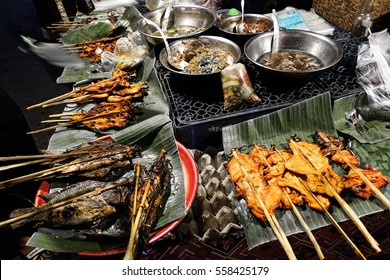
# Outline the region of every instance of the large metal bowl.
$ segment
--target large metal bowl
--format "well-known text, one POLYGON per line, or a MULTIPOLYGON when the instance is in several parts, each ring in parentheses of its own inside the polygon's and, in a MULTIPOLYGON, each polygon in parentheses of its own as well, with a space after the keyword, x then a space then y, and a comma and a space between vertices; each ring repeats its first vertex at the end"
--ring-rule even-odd
POLYGON ((273 26, 273 22, 271 18, 260 14, 244 14, 244 21, 248 26, 252 27, 251 32, 247 31, 243 31, 238 28, 238 32, 235 28, 242 20, 241 15, 227 17, 223 19, 219 22, 218 27, 221 32, 223 36, 235 42, 240 46, 244 46, 247 40, 259 34, 272 30, 273 26), (256 27, 257 31, 254 31, 254 27, 256 27))
POLYGON ((244 53, 249 60, 253 62, 261 73, 269 78, 273 78, 285 82, 306 82, 316 77, 326 70, 339 62, 343 55, 341 47, 329 37, 316 33, 308 31, 294 30, 280 31, 279 46, 279 50, 296 50, 308 53, 318 58, 322 63, 322 67, 308 71, 287 71, 279 70, 269 67, 263 65, 258 62, 259 58, 263 56, 266 53, 271 51, 272 47, 273 32, 269 32, 258 35, 248 40, 244 47, 244 53))
MULTIPOLYGON (((202 35, 202 36, 191 38, 175 40, 169 44, 170 49, 172 53, 175 53, 175 50, 183 52, 183 46, 185 46, 192 41, 200 40, 204 44, 210 49, 218 51, 226 54, 226 62, 230 65, 238 62, 241 56, 241 51, 238 45, 231 41, 223 37, 215 36, 202 35)), ((212 76, 220 72, 220 71, 208 73, 193 73, 179 70, 171 66, 167 59, 167 52, 165 48, 163 48, 160 53, 159 58, 160 61, 163 66, 170 71, 180 75, 184 77, 207 77, 212 76)))
MULTIPOLYGON (((204 7, 195 5, 173 5, 171 13, 168 28, 176 27, 180 28, 189 29, 188 33, 174 36, 167 36, 167 40, 171 41, 176 39, 185 38, 202 34, 213 26, 216 20, 217 16, 214 11, 204 7)), ((163 43, 161 35, 153 25, 148 24, 144 18, 141 18, 137 23, 137 28, 146 38, 151 44, 156 45, 163 43)), ((154 22, 160 26, 166 7, 160 8, 145 14, 144 17, 154 22)))

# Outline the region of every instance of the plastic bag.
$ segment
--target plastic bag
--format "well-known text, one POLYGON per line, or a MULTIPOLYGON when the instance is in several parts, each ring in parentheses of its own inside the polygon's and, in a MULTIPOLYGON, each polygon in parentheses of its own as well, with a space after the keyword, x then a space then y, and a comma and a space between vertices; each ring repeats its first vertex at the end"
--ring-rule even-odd
POLYGON ((390 37, 387 29, 380 32, 374 33, 368 37, 369 41, 361 44, 359 47, 356 70, 357 78, 358 83, 362 86, 366 93, 370 104, 390 102, 390 66, 389 68, 390 60, 390 37))
POLYGON ((225 68, 221 71, 221 78, 223 90, 224 98, 224 109, 227 109, 233 106, 238 105, 242 103, 251 103, 260 102, 261 100, 255 92, 245 67, 242 63, 238 63, 229 66, 225 68))
POLYGON ((144 60, 144 59, 149 53, 148 45, 142 38, 141 34, 137 31, 132 33, 126 37, 119 38, 116 44, 114 52, 116 61, 115 69, 125 70, 131 67, 144 60))

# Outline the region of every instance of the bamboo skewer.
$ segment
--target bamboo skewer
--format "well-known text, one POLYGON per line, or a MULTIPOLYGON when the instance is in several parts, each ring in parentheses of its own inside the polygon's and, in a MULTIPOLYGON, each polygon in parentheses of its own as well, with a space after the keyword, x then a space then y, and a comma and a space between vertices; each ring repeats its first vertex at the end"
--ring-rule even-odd
POLYGON ((379 200, 389 209, 390 209, 390 202, 382 193, 378 188, 374 186, 370 180, 362 173, 360 169, 355 166, 348 158, 343 155, 339 148, 336 147, 322 132, 318 132, 319 136, 329 143, 330 143, 332 149, 337 152, 337 153, 347 164, 354 172, 356 172, 363 181, 370 189, 379 200))
MULTIPOLYGON (((311 241, 317 253, 317 254, 321 260, 325 259, 325 258, 319 245, 313 234, 308 226, 302 217, 297 208, 291 199, 286 190, 286 188, 281 188, 283 192, 283 193, 291 205, 293 211, 301 225, 311 241)), ((259 154, 262 158, 262 160, 266 163, 269 168, 271 168, 271 166, 266 159, 262 154, 257 145, 258 144, 254 144, 254 146, 259 153, 259 154)), ((284 161, 284 159, 279 151, 277 151, 280 156, 284 161)))
POLYGON ((66 205, 75 201, 80 200, 89 196, 92 196, 97 195, 103 192, 117 187, 122 186, 129 183, 127 180, 126 182, 122 182, 120 183, 114 184, 92 191, 86 193, 57 203, 46 206, 48 207, 37 208, 35 211, 20 215, 10 219, 0 222, 0 228, 16 222, 19 221, 36 216, 50 210, 66 205))
MULTIPOLYGON (((138 242, 138 226, 140 222, 141 217, 144 213, 146 206, 146 200, 149 192, 150 186, 151 188, 150 180, 148 180, 146 184, 146 188, 139 206, 137 208, 137 214, 135 219, 132 223, 130 237, 126 252, 124 258, 124 260, 131 260, 135 259, 135 253, 136 245, 138 242)), ((137 193, 134 194, 137 195, 137 193)))
POLYGON ((51 117, 59 117, 68 116, 72 116, 77 115, 82 113, 80 112, 62 112, 64 113, 52 114, 48 116, 51 117))
MULTIPOLYGON (((343 237, 354 251, 357 255, 363 259, 365 259, 364 255, 361 252, 345 232, 338 224, 334 219, 329 212, 318 199, 315 195, 306 184, 300 177, 297 177, 300 183, 313 198, 320 207, 325 214, 326 216, 333 225, 343 237)), ((280 152, 280 151, 276 149, 276 150, 283 160, 286 162, 286 160, 280 152)))
POLYGON ((0 172, 3 171, 7 170, 24 166, 36 164, 43 163, 47 162, 47 160, 43 158, 44 159, 38 159, 30 161, 23 162, 15 164, 13 164, 5 166, 1 166, 0 168, 0 172))
POLYGON ((121 113, 121 111, 113 111, 111 112, 105 113, 94 115, 96 116, 87 117, 80 120, 68 121, 64 123, 60 123, 60 124, 33 131, 27 132, 27 134, 33 134, 49 130, 54 129, 61 127, 68 126, 84 122, 85 121, 89 121, 98 118, 114 114, 121 113))
POLYGON ((242 165, 238 156, 235 150, 232 151, 234 157, 235 157, 239 164, 243 173, 246 178, 249 185, 255 197, 267 219, 280 243, 287 255, 290 260, 296 260, 296 257, 289 242, 288 242, 287 238, 281 228, 276 219, 272 217, 273 215, 270 214, 264 203, 262 199, 259 195, 255 190, 255 187, 252 182, 249 175, 247 173, 244 166, 242 165))
POLYGON ((367 229, 358 217, 350 207, 345 201, 336 191, 333 186, 321 173, 314 165, 310 159, 294 141, 290 139, 290 143, 292 143, 298 149, 301 154, 314 170, 321 179, 321 180, 328 188, 332 193, 337 201, 345 212, 355 224, 364 236, 369 243, 372 248, 377 252, 381 252, 378 242, 374 239, 367 229))
POLYGON ((291 205, 292 205, 292 209, 298 220, 302 226, 304 230, 305 231, 314 247, 315 251, 316 251, 318 256, 320 260, 324 260, 326 258, 325 257, 320 246, 319 245, 315 237, 303 218, 299 212, 297 208, 288 194, 286 190, 286 188, 282 188, 282 190, 285 196, 288 200, 291 205))
POLYGON ((27 106, 27 110, 30 110, 36 108, 41 107, 45 104, 49 104, 49 103, 58 101, 71 96, 77 93, 75 91, 71 91, 71 92, 66 93, 57 97, 44 101, 40 103, 34 104, 36 105, 32 105, 28 107, 27 106))

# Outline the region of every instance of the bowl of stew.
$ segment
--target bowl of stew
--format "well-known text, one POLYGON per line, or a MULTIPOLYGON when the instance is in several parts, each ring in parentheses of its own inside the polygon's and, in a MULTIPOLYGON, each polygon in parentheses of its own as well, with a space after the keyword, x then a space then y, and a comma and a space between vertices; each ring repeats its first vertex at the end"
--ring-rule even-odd
POLYGON ((329 37, 311 31, 295 30, 284 30, 279 33, 279 50, 272 54, 273 32, 267 32, 256 36, 248 40, 244 47, 244 54, 256 67, 261 73, 269 78, 284 79, 284 81, 302 82, 311 80, 338 63, 341 59, 343 55, 342 48, 333 40, 329 37))

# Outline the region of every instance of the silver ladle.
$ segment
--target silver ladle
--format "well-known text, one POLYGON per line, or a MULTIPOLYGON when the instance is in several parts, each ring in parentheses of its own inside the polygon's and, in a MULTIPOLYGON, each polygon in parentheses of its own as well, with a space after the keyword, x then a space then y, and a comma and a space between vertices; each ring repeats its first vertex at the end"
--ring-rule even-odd
POLYGON ((241 0, 241 18, 233 28, 233 32, 236 33, 243 33, 244 29, 244 14, 245 0, 241 0))
POLYGON ((164 43, 167 54, 167 62, 173 67, 178 70, 183 71, 188 64, 186 61, 182 60, 175 61, 172 56, 171 50, 165 34, 159 25, 151 20, 148 19, 142 16, 141 16, 147 23, 155 27, 159 33, 160 33, 164 43))
POLYGON ((279 28, 278 19, 274 8, 272 11, 273 29, 274 29, 273 36, 272 40, 271 51, 273 54, 278 52, 279 50, 279 28))
POLYGON ((163 14, 163 16, 161 20, 161 28, 164 33, 166 33, 168 28, 169 22, 171 18, 171 16, 172 8, 174 4, 174 0, 172 0, 168 5, 163 14))

